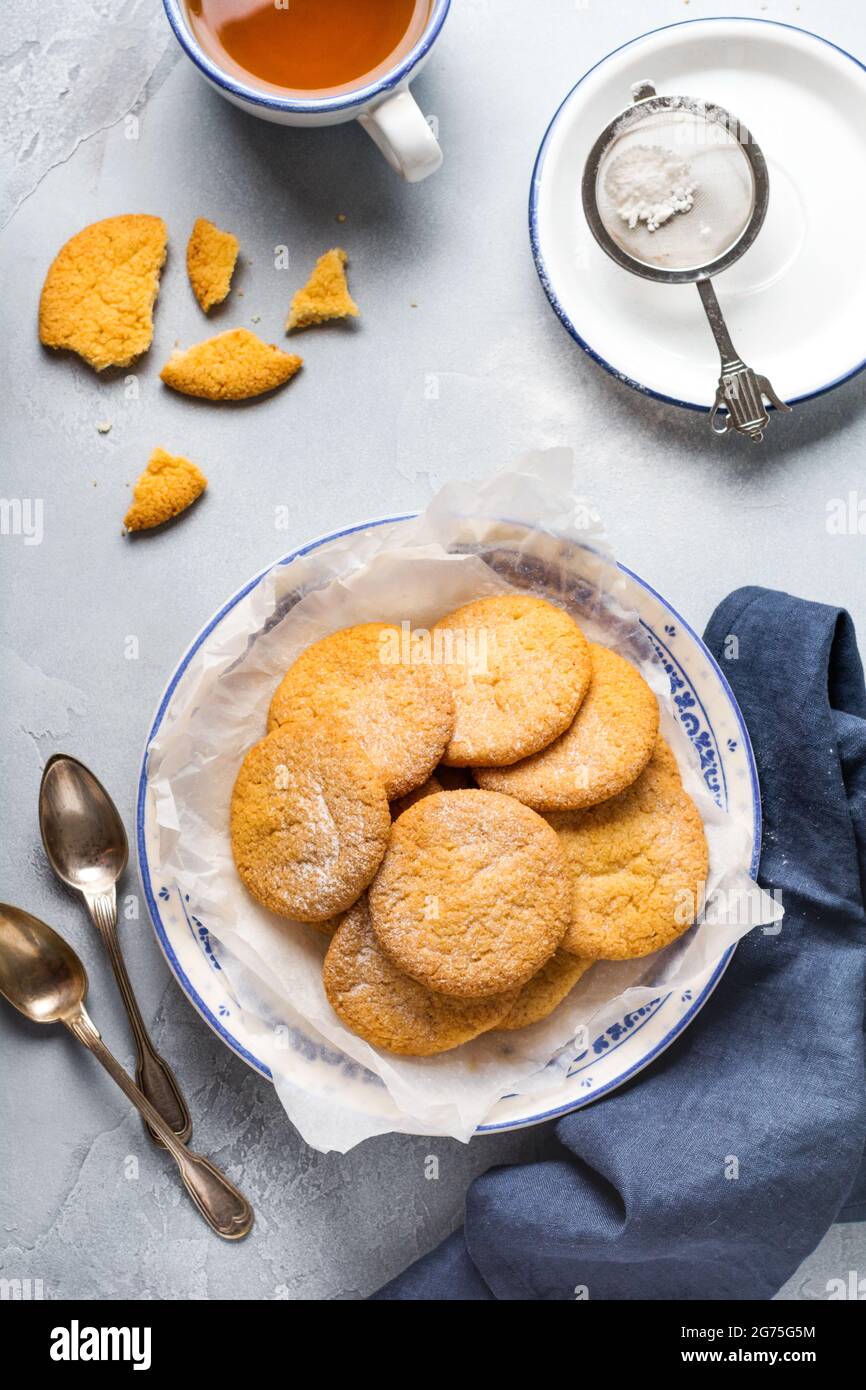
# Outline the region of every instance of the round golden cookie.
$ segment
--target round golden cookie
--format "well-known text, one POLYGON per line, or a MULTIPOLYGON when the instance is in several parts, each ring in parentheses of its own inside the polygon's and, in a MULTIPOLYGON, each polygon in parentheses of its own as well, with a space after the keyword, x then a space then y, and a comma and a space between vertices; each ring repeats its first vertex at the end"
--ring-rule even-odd
POLYGON ((379 771, 389 799, 397 799, 425 782, 438 762, 454 728, 454 701, 443 671, 428 663, 411 660, 401 629, 388 624, 368 623, 340 630, 312 644, 292 664, 274 694, 268 717, 269 729, 299 717, 339 718, 359 740, 379 771))
POLYGON ((517 1030, 546 1019, 566 997, 585 972, 595 963, 591 960, 579 958, 560 948, 520 990, 515 1001, 503 1019, 495 1027, 505 1030, 517 1030))
POLYGON ((406 810, 393 825, 388 851, 368 893, 373 927, 381 947, 401 969, 432 990, 462 998, 486 997, 526 983, 556 950, 568 925, 570 908, 569 876, 557 836, 540 816, 511 798, 476 790, 458 790, 425 797, 406 810))
POLYGON ((586 695, 571 726, 557 740, 538 753, 510 766, 495 769, 479 767, 473 769, 477 782, 486 789, 511 795, 539 811, 586 808, 620 793, 638 777, 650 759, 658 732, 659 710, 656 696, 632 664, 606 647, 591 642, 592 677, 586 695))
POLYGON ((434 649, 453 688, 456 706, 455 728, 442 760, 452 766, 511 764, 546 746, 570 725, 589 684, 591 666, 586 638, 571 617, 561 609, 529 594, 508 594, 481 599, 464 606, 440 620, 432 629, 434 649))
POLYGON ((441 792, 443 788, 436 776, 431 776, 420 786, 416 788, 405 796, 397 799, 392 802, 390 807, 392 818, 394 821, 411 805, 427 796, 441 792))
POLYGON ((295 721, 271 732, 248 751, 237 776, 231 802, 231 844, 237 870, 249 892, 273 912, 298 920, 318 923, 351 906, 370 882, 385 852, 392 823, 382 781, 358 742, 338 726, 295 721))
POLYGON ((700 813, 682 786, 673 754, 660 737, 648 766, 632 786, 618 796, 586 810, 550 813, 546 818, 558 834, 571 871, 572 918, 562 946, 571 953, 584 958, 617 960, 644 956, 670 943, 692 924, 707 880, 708 849, 700 813))
POLYGON ((372 1045, 400 1055, 426 1056, 444 1052, 497 1026, 515 1000, 516 990, 481 999, 457 999, 434 993, 400 970, 382 951, 373 932, 366 898, 362 898, 344 917, 326 952, 322 978, 329 1003, 345 1025, 372 1045))

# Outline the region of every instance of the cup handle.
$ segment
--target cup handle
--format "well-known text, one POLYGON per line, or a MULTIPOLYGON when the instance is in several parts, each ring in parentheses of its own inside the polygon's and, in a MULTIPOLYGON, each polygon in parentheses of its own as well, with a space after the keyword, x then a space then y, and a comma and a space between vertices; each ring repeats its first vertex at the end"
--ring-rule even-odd
POLYGON ((408 89, 403 89, 387 97, 378 104, 358 117, 359 122, 373 140, 393 169, 409 182, 419 182, 439 168, 443 159, 442 151, 424 115, 408 89))

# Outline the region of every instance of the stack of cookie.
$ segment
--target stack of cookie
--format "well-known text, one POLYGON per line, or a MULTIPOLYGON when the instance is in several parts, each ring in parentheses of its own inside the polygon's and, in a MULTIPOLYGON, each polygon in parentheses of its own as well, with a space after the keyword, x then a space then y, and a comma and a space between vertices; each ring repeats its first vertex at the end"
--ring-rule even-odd
POLYGON ((478 600, 441 619, 430 632, 374 622, 342 630, 310 646, 290 667, 271 701, 268 734, 248 752, 237 777, 231 807, 232 848, 239 873, 250 894, 279 915, 316 926, 331 937, 322 971, 328 1001, 346 1026, 378 1048, 415 1057, 443 1052, 489 1030, 522 1028, 549 1016, 593 962, 643 956, 669 943, 691 925, 705 885, 709 858, 700 815, 682 786, 674 756, 660 736, 656 696, 629 661, 586 638, 567 612, 531 594, 511 594, 478 600))

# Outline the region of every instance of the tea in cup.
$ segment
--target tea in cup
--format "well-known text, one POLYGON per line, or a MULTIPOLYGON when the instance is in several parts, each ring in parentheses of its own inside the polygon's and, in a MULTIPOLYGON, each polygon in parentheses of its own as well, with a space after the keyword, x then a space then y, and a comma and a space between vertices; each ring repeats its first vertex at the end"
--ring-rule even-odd
POLYGON ((450 9, 450 0, 164 0, 166 12, 179 43, 202 73, 228 100, 263 118, 287 125, 328 125, 357 118, 393 167, 409 182, 420 181, 439 167, 443 155, 433 132, 409 91, 409 81, 426 61, 450 9))

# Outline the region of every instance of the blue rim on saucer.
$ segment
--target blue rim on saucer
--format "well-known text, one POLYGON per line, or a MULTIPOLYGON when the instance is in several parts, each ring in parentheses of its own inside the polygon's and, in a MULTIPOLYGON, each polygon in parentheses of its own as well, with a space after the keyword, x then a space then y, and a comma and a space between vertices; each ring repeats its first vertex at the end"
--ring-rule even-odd
MULTIPOLYGON (((269 1080, 274 1080, 270 1068, 235 1036, 204 999, 181 964, 160 910, 160 898, 165 903, 167 891, 154 889, 146 842, 146 805, 149 749, 163 722, 176 689, 196 653, 227 614, 277 566, 285 566, 327 544, 362 531, 413 519, 415 512, 367 521, 323 535, 296 549, 254 577, 229 599, 200 631, 177 666, 161 698, 146 740, 139 777, 136 814, 136 835, 141 883, 151 919, 161 948, 183 992, 216 1034, 245 1062, 269 1080)), ((476 1133, 500 1132, 559 1117, 595 1100, 615 1089, 646 1066, 669 1047, 705 1004, 726 970, 736 948, 732 945, 719 960, 697 996, 682 1001, 686 1006, 665 1034, 629 1068, 605 1085, 596 1087, 587 1099, 572 1098, 568 1102, 525 1118, 478 1125, 476 1133)), ((756 767, 747 729, 732 689, 717 662, 694 630, 651 585, 624 565, 618 565, 621 572, 656 600, 697 646, 729 702, 747 760, 754 838, 750 870, 753 876, 757 873, 761 844, 761 800, 756 767)), ((673 662, 672 670, 682 670, 662 637, 653 637, 661 658, 673 662)), ((691 698, 710 731, 713 726, 696 690, 691 698)), ((635 1025, 631 1037, 650 1021, 649 1016, 635 1025)), ((180 903, 188 927, 192 932, 187 905, 180 903)), ((724 786, 724 768, 718 768, 724 786)))
POLYGON ((185 0, 163 0, 166 15, 177 40, 187 55, 200 71, 215 84, 243 100, 273 110, 302 114, 329 113, 350 109, 397 88, 426 55, 439 35, 450 8, 451 0, 434 0, 426 29, 417 43, 396 67, 373 83, 335 96, 323 98, 301 98, 275 95, 245 84, 229 76, 201 49, 192 33, 185 14, 185 0))
MULTIPOLYGON (((866 65, 839 45, 812 31, 780 21, 755 17, 722 15, 695 18, 657 27, 635 37, 616 47, 590 67, 561 101, 546 130, 537 154, 531 178, 528 213, 531 251, 539 279, 552 308, 569 334, 585 353, 613 377, 642 394, 667 404, 706 414, 710 407, 665 394, 638 381, 609 362, 584 339, 560 302, 553 288, 541 250, 538 228, 538 198, 544 164, 551 136, 561 114, 575 92, 588 77, 617 54, 651 36, 673 30, 697 25, 730 22, 759 24, 792 31, 817 40, 849 60, 866 73, 866 65)), ((855 377, 866 368, 866 356, 858 364, 820 387, 791 398, 791 405, 818 398, 855 377)))

